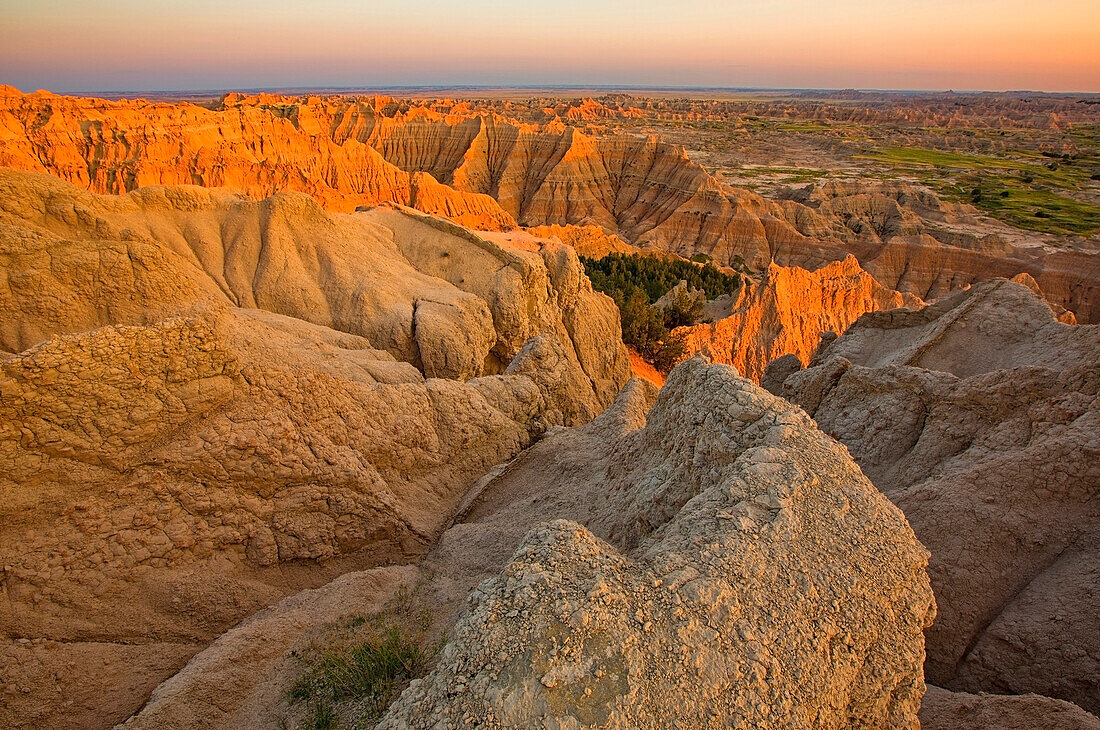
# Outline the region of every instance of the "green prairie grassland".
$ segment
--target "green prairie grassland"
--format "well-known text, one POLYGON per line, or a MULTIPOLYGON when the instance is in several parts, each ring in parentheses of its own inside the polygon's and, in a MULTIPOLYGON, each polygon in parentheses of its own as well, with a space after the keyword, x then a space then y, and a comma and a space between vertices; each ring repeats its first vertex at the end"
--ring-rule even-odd
POLYGON ((1048 156, 1029 150, 1012 151, 1009 156, 965 154, 932 149, 889 147, 857 155, 857 159, 863 159, 892 167, 899 174, 913 174, 951 200, 970 202, 997 219, 1024 229, 1063 235, 1087 235, 1100 231, 1100 207, 1065 194, 1083 190, 1100 171, 1100 155, 1094 146, 1076 155, 1048 156))

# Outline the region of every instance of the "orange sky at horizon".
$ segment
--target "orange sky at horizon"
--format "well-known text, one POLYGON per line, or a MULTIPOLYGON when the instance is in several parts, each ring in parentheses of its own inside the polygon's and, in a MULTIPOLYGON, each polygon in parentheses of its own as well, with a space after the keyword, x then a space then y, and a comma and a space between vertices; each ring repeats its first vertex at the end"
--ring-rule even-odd
POLYGON ((26 90, 83 91, 202 89, 322 86, 577 84, 799 88, 980 89, 1100 92, 1100 1, 1056 0, 1040 5, 1020 0, 926 0, 919 2, 840 0, 803 1, 611 0, 600 2, 562 0, 552 5, 486 0, 384 3, 325 0, 309 4, 269 1, 164 0, 155 4, 136 1, 5 0, 0 10, 0 81, 26 90))

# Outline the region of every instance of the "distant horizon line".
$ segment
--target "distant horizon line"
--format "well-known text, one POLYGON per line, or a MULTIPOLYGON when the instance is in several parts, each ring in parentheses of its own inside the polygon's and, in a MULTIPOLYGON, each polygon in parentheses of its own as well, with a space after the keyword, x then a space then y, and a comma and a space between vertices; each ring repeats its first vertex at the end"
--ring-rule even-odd
POLYGON ((1100 97, 1100 92, 1063 90, 1049 91, 1026 89, 970 89, 823 87, 712 86, 708 85, 665 85, 560 83, 556 84, 390 84, 355 86, 332 85, 241 87, 210 88, 59 90, 41 89, 26 91, 19 89, 23 93, 35 93, 41 91, 68 96, 78 96, 144 94, 174 94, 207 95, 236 93, 309 92, 331 92, 335 93, 405 91, 489 91, 496 90, 519 91, 613 91, 700 92, 844 92, 910 95, 929 94, 996 94, 1000 95, 1023 94, 1051 96, 1077 96, 1100 97))

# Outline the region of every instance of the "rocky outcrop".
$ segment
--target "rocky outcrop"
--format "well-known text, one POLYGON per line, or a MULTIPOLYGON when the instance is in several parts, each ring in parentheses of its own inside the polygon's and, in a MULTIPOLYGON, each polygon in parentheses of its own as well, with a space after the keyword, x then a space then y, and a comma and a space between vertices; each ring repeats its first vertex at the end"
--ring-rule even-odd
MULTIPOLYGON (((802 363, 808 363, 824 332, 842 332, 861 315, 867 312, 904 306, 915 307, 921 304, 916 298, 887 289, 861 268, 853 256, 842 261, 833 263, 812 272, 796 267, 788 268, 772 264, 758 282, 746 284, 725 304, 725 312, 708 312, 721 316, 716 321, 677 329, 674 333, 683 337, 688 353, 704 351, 715 361, 732 365, 747 378, 759 383, 768 363, 785 355, 793 355, 802 363)), ((722 301, 710 304, 711 310, 722 301)))
POLYGON ((0 628, 13 640, 1 650, 19 661, 4 664, 2 726, 88 727, 122 719, 140 705, 146 691, 227 627, 286 594, 326 582, 349 570, 419 556, 433 543, 468 487, 491 466, 514 455, 552 425, 585 423, 610 402, 630 373, 614 304, 591 290, 573 250, 561 243, 534 240, 521 250, 501 246, 450 223, 403 210, 379 209, 350 215, 326 214, 307 195, 285 194, 257 203, 202 189, 147 188, 120 198, 90 194, 48 176, 4 171, 0 173, 0 340, 15 353, 0 362, 0 559, 5 602, 0 607, 0 628), (119 692, 94 707, 56 704, 57 685, 37 683, 36 676, 75 677, 92 669, 135 691, 119 692))
POLYGON ((922 570, 924 554, 899 513, 867 482, 841 448, 818 432, 803 414, 737 376, 732 369, 694 359, 675 369, 648 415, 649 387, 635 380, 610 410, 584 429, 554 435, 519 457, 483 487, 423 565, 429 577, 424 599, 440 609, 475 585, 434 671, 408 688, 379 726, 385 728, 460 724, 467 717, 489 727, 575 726, 669 727, 817 725, 823 727, 914 727, 922 689, 920 633, 935 611, 922 570))
POLYGON ((864 315, 840 338, 822 345, 808 369, 787 376, 781 390, 811 413, 821 428, 843 442, 871 480, 904 510, 917 535, 932 553, 929 571, 940 609, 936 623, 928 632, 927 679, 951 690, 1041 694, 1074 702, 1090 712, 1100 709, 1095 680, 1100 672, 1100 593, 1097 588, 1100 536, 1100 400, 1100 327, 1064 325, 1025 286, 997 279, 918 311, 895 310, 864 315))
POLYGON ((0 307, 14 315, 0 324, 0 347, 18 352, 54 334, 83 331, 107 324, 139 324, 201 302, 261 309, 359 336, 432 377, 467 378, 502 372, 529 338, 549 332, 566 344, 571 365, 583 371, 594 397, 582 397, 579 407, 590 417, 612 398, 629 373, 625 348, 601 344, 618 340, 618 315, 611 300, 593 292, 573 251, 563 244, 530 237, 520 246, 496 243, 449 222, 410 211, 378 208, 347 216, 325 213, 306 195, 284 193, 254 204, 220 192, 197 189, 147 188, 124 197, 90 195, 50 177, 0 170, 0 222, 6 244, 0 255, 8 273, 6 290, 0 290, 0 307))
MULTIPOLYGON (((525 123, 459 104, 411 103, 376 97, 287 97, 227 95, 215 110, 192 105, 86 99, 51 94, 0 94, 0 165, 47 172, 98 192, 122 193, 142 186, 191 184, 233 188, 257 199, 287 190, 307 192, 331 210, 349 211, 358 206, 394 202, 485 230, 507 230, 517 225, 595 227, 630 244, 685 256, 704 252, 721 265, 745 264, 762 271, 770 263, 814 269, 852 254, 885 286, 926 299, 938 298, 976 281, 1026 272, 1034 277, 1052 301, 1073 311, 1082 322, 1095 321, 1100 256, 1071 249, 1052 251, 1010 245, 996 235, 974 234, 965 210, 905 186, 889 189, 854 189, 838 184, 792 191, 778 202, 722 183, 689 158, 682 148, 651 137, 586 134, 554 117, 541 124, 525 123)), ((599 239, 577 234, 579 242, 599 239)))
MULTIPOLYGON (((403 574, 412 615, 430 609, 447 643, 433 672, 410 685, 379 725, 383 728, 462 724, 466 718, 487 727, 590 726, 666 727, 673 722, 694 726, 914 727, 923 687, 921 632, 935 611, 923 565, 927 556, 896 509, 868 483, 841 447, 816 430, 805 414, 738 377, 732 369, 696 358, 676 368, 660 395, 649 383, 633 379, 610 408, 586 427, 559 430, 490 472, 467 493, 450 527, 415 572, 403 574)), ((160 689, 126 728, 184 728, 203 717, 247 727, 277 723, 293 676, 291 652, 350 611, 348 597, 386 577, 372 571, 346 576, 322 591, 304 594, 233 629, 160 689), (264 637, 278 631, 273 650, 264 637), (215 694, 215 680, 228 690, 215 694)), ((363 606, 367 614, 394 588, 388 583, 363 606)))

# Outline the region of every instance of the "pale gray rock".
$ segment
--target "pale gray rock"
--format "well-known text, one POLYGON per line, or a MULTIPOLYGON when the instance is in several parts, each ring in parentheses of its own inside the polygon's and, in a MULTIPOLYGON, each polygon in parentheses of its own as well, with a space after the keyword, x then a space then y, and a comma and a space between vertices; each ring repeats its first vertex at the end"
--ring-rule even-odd
POLYGON ((1071 701, 1090 711, 1100 711, 1100 499, 1100 326, 1066 326, 1025 285, 994 279, 917 312, 899 310, 866 314, 839 339, 821 346, 808 369, 786 377, 782 392, 809 412, 823 430, 844 443, 870 479, 901 508, 932 555, 929 571, 940 609, 936 622, 928 632, 927 679, 949 689, 1006 693, 1036 693, 1071 701))
POLYGON ((737 376, 733 369, 694 358, 675 369, 646 417, 653 389, 633 380, 614 406, 585 428, 554 433, 500 470, 478 492, 424 563, 424 601, 442 610, 488 575, 470 594, 435 670, 403 692, 379 728, 455 727, 471 719, 484 727, 914 727, 923 689, 923 631, 936 610, 923 569, 926 555, 900 514, 865 478, 841 447, 818 431, 804 413, 737 376))

